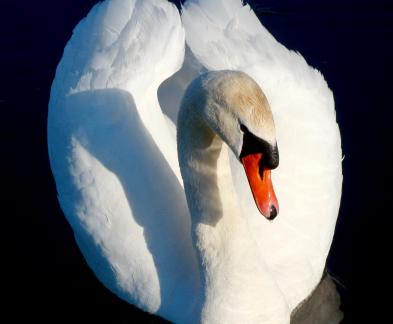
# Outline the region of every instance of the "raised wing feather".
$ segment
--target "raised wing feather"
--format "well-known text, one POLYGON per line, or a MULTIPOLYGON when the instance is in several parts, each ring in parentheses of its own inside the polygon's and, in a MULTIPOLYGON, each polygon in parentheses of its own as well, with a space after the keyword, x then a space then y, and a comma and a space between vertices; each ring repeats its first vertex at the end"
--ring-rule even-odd
POLYGON ((287 49, 275 40, 271 34, 264 28, 248 5, 243 6, 241 0, 188 0, 184 6, 182 13, 182 19, 186 32, 186 40, 194 54, 205 67, 211 70, 231 69, 245 71, 258 82, 268 98, 275 120, 278 146, 280 153, 280 166, 273 173, 273 180, 281 208, 279 216, 272 222, 266 221, 257 211, 241 166, 231 155, 233 176, 244 215, 248 218, 251 230, 260 250, 269 266, 291 309, 309 295, 321 278, 333 235, 340 201, 342 177, 341 168, 341 147, 339 130, 336 123, 333 96, 321 74, 307 64, 301 55, 287 49))
POLYGON ((162 81, 177 71, 182 64, 184 53, 184 33, 177 8, 165 1, 112 0, 96 5, 85 19, 77 26, 71 39, 66 47, 52 86, 48 122, 48 142, 51 165, 56 182, 60 204, 75 233, 76 239, 87 261, 99 279, 111 290, 122 298, 146 310, 180 322, 192 306, 189 302, 198 288, 198 269, 193 248, 191 244, 190 219, 178 168, 175 139, 168 129, 166 120, 158 104, 157 90, 162 81))

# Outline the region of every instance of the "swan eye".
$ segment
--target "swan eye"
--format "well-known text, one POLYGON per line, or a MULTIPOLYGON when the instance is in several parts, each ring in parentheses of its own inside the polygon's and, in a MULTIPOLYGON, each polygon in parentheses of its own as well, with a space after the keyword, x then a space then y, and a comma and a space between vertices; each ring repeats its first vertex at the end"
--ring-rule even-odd
POLYGON ((270 169, 276 169, 279 163, 279 155, 277 145, 273 146, 266 141, 256 136, 248 130, 248 128, 241 123, 240 130, 244 132, 243 139, 243 143, 241 153, 239 157, 241 158, 248 155, 252 154, 261 153, 264 155, 263 162, 266 167, 270 169))
POLYGON ((243 133, 249 132, 247 127, 242 124, 240 124, 240 128, 243 133))

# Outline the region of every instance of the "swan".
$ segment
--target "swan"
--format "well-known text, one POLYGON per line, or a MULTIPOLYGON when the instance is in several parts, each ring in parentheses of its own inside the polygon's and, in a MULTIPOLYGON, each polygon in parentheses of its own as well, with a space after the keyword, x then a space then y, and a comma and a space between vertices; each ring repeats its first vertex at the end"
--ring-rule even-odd
POLYGON ((60 61, 51 90, 48 115, 48 151, 61 207, 74 232, 76 241, 87 263, 101 282, 119 297, 150 313, 156 314, 176 323, 289 323, 293 312, 309 297, 321 281, 333 235, 340 202, 342 178, 340 133, 336 122, 333 95, 320 72, 309 66, 300 54, 286 49, 265 29, 249 6, 238 0, 189 0, 183 5, 181 18, 176 6, 164 0, 108 0, 94 6, 86 18, 77 25, 60 61))

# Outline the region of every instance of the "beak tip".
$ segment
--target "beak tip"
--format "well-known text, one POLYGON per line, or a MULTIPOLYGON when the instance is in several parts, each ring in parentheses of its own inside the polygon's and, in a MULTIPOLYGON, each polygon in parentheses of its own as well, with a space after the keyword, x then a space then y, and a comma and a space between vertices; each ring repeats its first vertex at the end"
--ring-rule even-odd
POLYGON ((266 208, 260 208, 262 207, 258 206, 259 211, 268 221, 272 221, 277 217, 278 213, 278 206, 277 208, 274 204, 270 205, 268 209, 266 208))
POLYGON ((275 219, 278 214, 278 212, 275 206, 273 205, 271 205, 269 209, 269 215, 268 219, 271 221, 275 219))

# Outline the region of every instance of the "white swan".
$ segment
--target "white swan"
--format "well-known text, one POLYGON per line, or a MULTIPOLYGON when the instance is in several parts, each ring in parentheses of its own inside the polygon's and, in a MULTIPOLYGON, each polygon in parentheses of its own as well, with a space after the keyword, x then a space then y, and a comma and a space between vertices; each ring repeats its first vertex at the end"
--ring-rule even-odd
MULTIPOLYGON (((289 323, 291 313, 313 290, 321 279, 334 231, 341 194, 341 148, 339 131, 335 119, 333 96, 320 73, 307 65, 302 57, 279 44, 260 23, 253 12, 239 0, 188 1, 183 9, 181 21, 176 7, 164 0, 113 0, 97 4, 78 26, 66 47, 52 86, 48 120, 48 143, 51 165, 56 182, 60 204, 75 233, 76 240, 87 262, 102 283, 121 298, 151 313, 155 313, 176 323, 289 323), (271 173, 280 207, 279 216, 272 222, 261 216, 258 207, 268 218, 276 205, 270 188, 263 197, 254 192, 260 188, 252 185, 256 205, 242 165, 245 149, 252 153, 262 153, 266 166, 275 167, 275 142, 280 150, 280 166, 271 173), (177 160, 175 117, 186 87, 196 77, 183 100, 177 129, 181 175, 177 160), (185 33, 189 47, 184 62, 185 33)), ((246 165, 247 174, 253 168, 246 165)))

